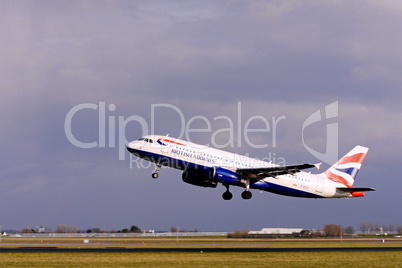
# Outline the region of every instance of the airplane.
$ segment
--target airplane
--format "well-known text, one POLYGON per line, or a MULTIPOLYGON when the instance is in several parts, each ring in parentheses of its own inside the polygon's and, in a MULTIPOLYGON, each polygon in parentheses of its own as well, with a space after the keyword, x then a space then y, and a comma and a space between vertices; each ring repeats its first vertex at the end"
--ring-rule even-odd
POLYGON ((250 199, 252 195, 250 189, 256 189, 286 196, 308 198, 340 198, 363 197, 365 191, 377 191, 373 188, 353 187, 354 181, 369 149, 362 146, 356 146, 327 170, 319 174, 312 174, 301 170, 315 167, 318 169, 321 163, 317 164, 308 164, 280 166, 271 162, 264 161, 201 145, 167 136, 155 135, 147 135, 126 145, 128 151, 138 157, 155 163, 156 168, 151 177, 156 179, 162 166, 169 167, 182 170, 182 181, 197 186, 208 188, 216 188, 220 182, 226 189, 222 196, 223 200, 232 200, 233 194, 228 190, 231 185, 245 188, 241 195, 243 199, 250 199))

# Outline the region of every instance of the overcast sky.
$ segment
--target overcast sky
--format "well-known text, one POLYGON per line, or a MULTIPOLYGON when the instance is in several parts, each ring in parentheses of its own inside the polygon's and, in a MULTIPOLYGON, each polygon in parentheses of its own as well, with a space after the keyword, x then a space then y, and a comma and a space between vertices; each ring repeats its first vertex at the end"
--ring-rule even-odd
MULTIPOLYGON (((330 223, 359 227, 362 222, 402 224, 400 163, 402 147, 402 34, 402 2, 397 0, 375 1, 316 1, 50 1, 2 1, 0 12, 0 90, 1 142, 0 201, 2 205, 0 224, 4 229, 44 226, 54 229, 57 224, 75 224, 81 229, 96 227, 111 230, 125 228, 134 224, 143 229, 168 230, 174 225, 182 229, 206 231, 232 231, 246 228, 281 227, 320 228, 330 223), (206 189, 183 183, 179 170, 162 169, 158 181, 151 178, 153 167, 130 168, 129 153, 119 151, 119 141, 136 139, 154 126, 154 133, 178 137, 183 126, 196 116, 206 118, 211 124, 211 131, 191 134, 191 141, 204 144, 210 143, 213 132, 229 127, 227 121, 215 117, 230 118, 234 121, 233 145, 224 149, 256 157, 280 157, 290 164, 321 162, 305 146, 324 153, 327 142, 326 124, 337 124, 339 157, 357 145, 368 146, 370 150, 355 183, 356 187, 375 187, 378 192, 368 192, 364 198, 324 200, 299 199, 254 191, 252 200, 240 199, 241 188, 232 187, 233 199, 225 202, 221 196, 226 188, 206 189), (249 145, 242 134, 247 119, 254 116, 264 117, 271 123, 280 117, 275 133, 254 133, 251 137, 254 144, 269 144, 266 148, 259 149, 249 145), (97 147, 84 149, 77 147, 67 139, 64 120, 72 108, 81 104, 97 106, 77 111, 72 118, 71 131, 76 139, 85 143, 97 142, 97 147), (309 126, 302 137, 303 124, 317 109, 324 114, 325 107, 336 101, 338 116, 309 126), (105 117, 105 146, 100 149, 99 117, 105 117), (146 129, 140 123, 141 118, 150 127, 146 129), (122 125, 127 118, 137 120, 122 125)), ((228 141, 227 133, 221 133, 215 137, 220 145, 228 141)), ((191 127, 205 129, 206 125, 203 120, 194 120, 191 127)), ((258 129, 262 125, 256 120, 250 127, 258 129)))

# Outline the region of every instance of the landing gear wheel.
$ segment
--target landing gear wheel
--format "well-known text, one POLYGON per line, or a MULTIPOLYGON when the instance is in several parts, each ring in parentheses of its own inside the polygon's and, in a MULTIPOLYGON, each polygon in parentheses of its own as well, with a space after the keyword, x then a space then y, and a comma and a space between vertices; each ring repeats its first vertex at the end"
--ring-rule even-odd
POLYGON ((249 191, 243 191, 241 195, 243 199, 251 199, 252 195, 253 194, 249 191))
POLYGON ((231 200, 233 196, 233 194, 231 192, 227 191, 222 194, 222 198, 225 200, 231 200))
POLYGON ((158 177, 158 173, 160 170, 162 166, 160 165, 162 164, 156 164, 156 168, 154 172, 153 174, 152 172, 152 177, 153 179, 157 179, 158 177))

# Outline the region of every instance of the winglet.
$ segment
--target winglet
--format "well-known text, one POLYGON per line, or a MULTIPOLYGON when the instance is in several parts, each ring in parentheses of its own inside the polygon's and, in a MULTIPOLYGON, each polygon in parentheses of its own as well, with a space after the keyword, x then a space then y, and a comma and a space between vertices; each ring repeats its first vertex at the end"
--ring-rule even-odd
POLYGON ((318 170, 319 170, 322 163, 323 162, 315 164, 314 165, 317 169, 318 170))

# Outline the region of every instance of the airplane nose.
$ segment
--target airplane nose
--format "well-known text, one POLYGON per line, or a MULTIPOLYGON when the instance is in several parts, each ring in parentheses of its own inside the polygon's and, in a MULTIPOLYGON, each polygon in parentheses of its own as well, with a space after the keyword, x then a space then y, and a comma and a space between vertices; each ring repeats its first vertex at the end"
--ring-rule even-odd
POLYGON ((134 141, 126 145, 126 147, 129 152, 134 154, 136 151, 136 146, 137 148, 136 143, 138 142, 134 141))
POLYGON ((133 141, 129 142, 126 146, 127 147, 132 147, 130 148, 134 147, 135 143, 135 141, 133 141))
POLYGON ((131 150, 135 148, 135 142, 131 141, 133 142, 128 142, 130 143, 126 144, 127 150, 131 151, 130 150, 131 148, 131 150))
POLYGON ((134 153, 136 151, 128 145, 126 146, 127 150, 131 153, 134 153))

